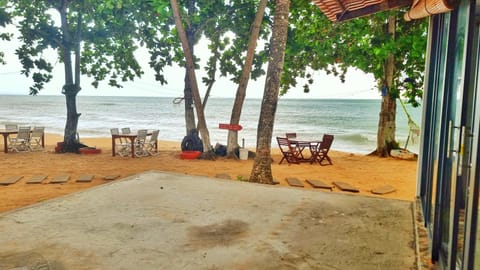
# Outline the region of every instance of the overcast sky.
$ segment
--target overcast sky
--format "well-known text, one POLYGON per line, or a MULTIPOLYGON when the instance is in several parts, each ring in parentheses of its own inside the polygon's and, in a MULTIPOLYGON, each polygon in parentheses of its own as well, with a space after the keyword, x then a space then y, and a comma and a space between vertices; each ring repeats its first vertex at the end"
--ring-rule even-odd
MULTIPOLYGON (((147 53, 139 52, 139 62, 144 64, 145 75, 133 82, 125 83, 123 88, 113 88, 108 86, 106 82, 101 82, 97 90, 91 84, 92 80, 83 75, 81 83, 82 90, 78 95, 101 96, 158 96, 175 97, 182 96, 184 83, 184 68, 174 67, 166 69, 167 85, 162 85, 154 79, 153 73, 148 66, 149 57, 147 53)), ((290 89, 284 98, 353 98, 357 99, 372 98, 381 98, 375 87, 374 77, 357 70, 351 69, 347 74, 345 84, 338 78, 332 75, 327 75, 323 72, 316 72, 314 76, 314 83, 309 94, 303 93, 303 83, 299 83, 297 87, 290 89)), ((17 45, 15 42, 0 42, 0 51, 4 52, 7 61, 7 65, 0 65, 0 95, 10 94, 27 95, 32 84, 32 79, 20 74, 21 66, 14 52, 17 45)), ((58 62, 55 67, 53 79, 38 95, 60 95, 64 81, 63 64, 58 62)), ((234 97, 237 86, 228 79, 223 77, 217 79, 211 93, 211 97, 234 97)), ((262 98, 265 80, 264 76, 255 81, 251 80, 248 85, 247 92, 247 98, 262 98)), ((203 68, 196 72, 197 80, 202 96, 206 88, 201 82, 203 68)), ((196 46, 195 52, 201 52, 203 48, 196 46)))

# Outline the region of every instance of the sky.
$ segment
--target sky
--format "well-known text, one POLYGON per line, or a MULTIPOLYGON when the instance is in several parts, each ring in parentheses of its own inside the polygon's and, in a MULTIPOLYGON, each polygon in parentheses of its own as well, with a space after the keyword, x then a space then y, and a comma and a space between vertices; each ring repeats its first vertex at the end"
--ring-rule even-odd
MULTIPOLYGON (((165 72, 168 84, 162 85, 154 79, 153 73, 148 66, 149 57, 147 52, 139 51, 137 55, 140 63, 144 63, 143 68, 145 73, 141 78, 137 78, 132 82, 123 83, 123 88, 109 87, 106 82, 101 82, 97 90, 91 85, 92 79, 82 75, 81 82, 82 89, 78 95, 82 96, 143 96, 166 97, 179 97, 183 95, 184 78, 185 70, 177 66, 167 68, 165 72)), ((299 98, 306 99, 329 98, 376 99, 380 98, 373 76, 351 68, 347 73, 345 83, 341 82, 339 78, 321 71, 314 72, 314 83, 310 88, 310 93, 303 93, 303 83, 298 83, 297 87, 291 89, 281 98, 299 98)), ((20 74, 21 66, 13 50, 19 45, 16 41, 8 42, 0 41, 0 51, 4 52, 7 65, 0 65, 0 95, 28 95, 30 86, 34 83, 32 79, 20 74)), ((57 61, 55 53, 51 53, 51 58, 56 61, 52 82, 47 83, 39 95, 61 95, 61 91, 64 81, 63 64, 57 61)), ((234 98, 237 86, 227 78, 219 77, 211 92, 211 98, 234 98)), ((254 81, 250 79, 247 90, 247 98, 262 98, 265 81, 265 75, 254 81)), ((201 82, 203 68, 195 71, 202 98, 207 87, 201 82)), ((207 50, 201 44, 194 51, 201 52, 207 50)))

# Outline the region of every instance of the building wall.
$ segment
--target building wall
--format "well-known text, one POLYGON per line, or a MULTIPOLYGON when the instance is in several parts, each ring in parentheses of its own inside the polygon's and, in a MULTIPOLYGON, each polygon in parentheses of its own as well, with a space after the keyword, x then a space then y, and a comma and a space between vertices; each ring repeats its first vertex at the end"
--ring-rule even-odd
POLYGON ((422 203, 422 211, 429 234, 431 246, 431 258, 443 269, 480 269, 480 250, 477 246, 478 186, 479 178, 479 146, 480 104, 478 74, 479 76, 479 25, 476 13, 479 13, 476 1, 462 0, 454 11, 430 17, 429 40, 427 54, 427 66, 425 82, 422 139, 419 164, 418 187, 417 193, 422 203))

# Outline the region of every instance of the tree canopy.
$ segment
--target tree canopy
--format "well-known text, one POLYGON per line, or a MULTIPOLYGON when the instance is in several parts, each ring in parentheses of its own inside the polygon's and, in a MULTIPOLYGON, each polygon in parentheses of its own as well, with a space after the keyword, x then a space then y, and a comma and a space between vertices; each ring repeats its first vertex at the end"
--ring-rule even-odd
POLYGON ((137 47, 138 27, 139 18, 144 17, 148 8, 145 3, 139 3, 133 0, 75 0, 19 0, 10 2, 14 21, 20 33, 21 45, 16 51, 23 68, 22 72, 33 79, 34 83, 30 88, 30 94, 35 95, 51 80, 53 67, 56 62, 63 63, 65 79, 61 92, 66 97, 67 117, 64 135, 63 152, 78 152, 78 120, 81 114, 77 112, 76 103, 76 97, 81 88, 81 74, 87 75, 93 79, 92 85, 98 87, 99 81, 108 80, 108 84, 112 86, 121 87, 121 82, 133 79, 143 73, 134 53, 137 47), (52 50, 57 53, 57 57, 49 60, 47 50, 52 50))
MULTIPOLYGON (((347 69, 351 67, 356 68, 373 75, 379 84, 378 87, 381 91, 385 71, 383 65, 389 54, 393 54, 395 59, 395 66, 394 83, 390 93, 393 97, 400 97, 400 89, 404 84, 405 79, 419 87, 411 87, 403 93, 412 105, 418 105, 417 98, 421 98, 423 92, 419 88, 423 82, 427 28, 426 30, 427 20, 415 20, 407 22, 399 18, 396 23, 396 32, 393 38, 386 32, 388 17, 392 14, 398 14, 402 12, 398 10, 377 13, 377 14, 340 23, 333 23, 326 18, 317 7, 308 1, 296 1, 292 3, 289 36, 286 52, 286 67, 283 79, 282 93, 286 92, 290 86, 295 86, 299 78, 306 78, 310 84, 314 78, 309 71, 322 69, 337 76, 344 82, 347 69)), ((308 83, 304 87, 306 92, 310 91, 308 83)))
MULTIPOLYGON (((22 72, 33 79, 34 83, 30 89, 30 94, 37 94, 51 78, 54 64, 59 61, 65 65, 65 84, 61 93, 71 92, 75 94, 80 90, 80 73, 91 77, 93 86, 98 87, 101 81, 106 81, 110 86, 121 87, 122 82, 134 79, 143 73, 134 53, 139 46, 145 46, 150 54, 150 65, 156 73, 155 79, 162 84, 168 82, 163 73, 165 66, 175 63, 185 67, 185 62, 168 0, 137 1, 133 0, 60 0, 19 0, 15 1, 0 1, 11 11, 20 32, 21 45, 16 52, 23 66, 22 72), (47 50, 55 50, 59 55, 53 59, 45 58, 47 50)), ((374 75, 381 90, 385 85, 385 62, 390 55, 394 57, 394 81, 389 87, 389 95, 394 98, 399 97, 401 88, 414 106, 418 105, 417 98, 423 93, 417 86, 422 85, 426 39, 426 20, 408 22, 397 20, 394 36, 387 32, 388 18, 399 11, 386 12, 338 24, 332 23, 309 1, 294 1, 291 5, 283 74, 281 80, 281 94, 298 85, 299 79, 306 79, 307 83, 303 87, 307 93, 314 80, 313 71, 324 70, 344 80, 347 69, 353 67, 374 75)), ((202 81, 210 90, 217 76, 225 76, 238 83, 244 63, 251 26, 259 0, 212 1, 208 0, 181 0, 179 4, 181 17, 197 69, 200 62, 193 49, 194 45, 202 38, 208 42, 209 55, 204 68, 207 72, 202 81)), ((273 2, 266 11, 260 29, 260 39, 264 41, 264 46, 256 49, 251 75, 254 79, 265 74, 264 67, 271 49, 269 41, 273 22, 273 2)), ((8 15, 0 8, 0 23, 9 21, 8 15)), ((69 134, 77 131, 75 125, 69 128, 69 134)), ((189 85, 186 80, 185 98, 188 94, 189 85)))
POLYGON ((138 1, 125 1, 116 0, 100 1, 92 0, 86 1, 18 0, 12 4, 13 12, 21 34, 19 38, 22 43, 16 52, 22 64, 24 74, 32 77, 35 83, 30 89, 32 94, 37 94, 51 78, 52 62, 65 62, 65 53, 74 53, 78 45, 80 49, 79 72, 93 78, 93 86, 98 87, 99 82, 107 79, 109 85, 119 87, 122 81, 132 80, 135 76, 139 76, 143 73, 133 54, 137 46, 135 42, 137 31, 136 18, 141 16, 142 9, 138 7, 138 1), (47 59, 44 52, 50 48, 58 52, 58 59, 47 59))
MULTIPOLYGON (((202 55, 205 64, 202 68, 206 71, 206 76, 200 79, 207 87, 216 80, 216 76, 221 76, 229 78, 235 82, 239 80, 247 47, 251 24, 255 15, 256 7, 258 0, 235 0, 231 1, 209 0, 185 0, 179 2, 181 17, 188 36, 192 34, 193 47, 202 39, 208 43, 209 55, 202 55)), ((167 79, 161 74, 166 65, 176 63, 181 66, 186 66, 169 5, 169 0, 151 0, 156 16, 157 31, 153 31, 149 33, 144 32, 142 40, 150 52, 151 58, 150 64, 156 72, 158 81, 165 83, 167 79)), ((263 64, 267 62, 266 49, 258 51, 255 57, 252 78, 255 79, 265 74, 263 64)), ((269 27, 262 27, 261 38, 267 40, 269 36, 269 27)), ((200 57, 195 55, 196 68, 200 68, 200 57)))
POLYGON ((314 79, 312 71, 322 69, 339 77, 343 81, 348 68, 356 68, 374 76, 377 82, 377 88, 382 93, 382 98, 377 135, 377 149, 372 152, 380 156, 388 156, 391 149, 399 147, 395 139, 396 119, 396 99, 402 96, 408 98, 408 102, 414 106, 419 106, 418 99, 422 97, 423 74, 424 70, 426 42, 426 20, 418 20, 407 22, 401 19, 399 10, 387 11, 341 23, 331 23, 311 2, 297 1, 291 12, 291 22, 285 63, 286 67, 283 79, 282 93, 286 92, 290 86, 295 86, 299 78, 307 78, 307 83, 303 86, 305 93, 309 91, 314 79))
MULTIPOLYGON (((5 28, 7 25, 11 23, 11 13, 7 10, 8 6, 7 5, 8 1, 6 0, 0 0, 0 26, 5 28)), ((0 35, 0 39, 3 40, 10 40, 11 38, 11 33, 5 32, 1 32, 0 35)), ((0 51, 0 64, 6 64, 6 63, 4 59, 4 53, 0 51)))
MULTIPOLYGON (((152 57, 150 63, 157 73, 156 78, 162 83, 164 78, 160 73, 166 65, 175 62, 181 66, 186 67, 186 71, 184 93, 186 129, 187 133, 197 127, 194 117, 193 106, 197 109, 198 128, 205 144, 209 142, 207 126, 203 123, 203 114, 197 107, 201 101, 202 111, 205 107, 210 93, 218 76, 228 77, 234 82, 239 83, 247 49, 251 25, 256 12, 257 1, 253 0, 247 1, 242 0, 226 1, 197 0, 175 1, 171 6, 179 6, 180 25, 173 26, 171 8, 165 0, 151 0, 159 18, 161 27, 159 32, 146 36, 146 43, 152 57), (199 68, 200 59, 196 55, 195 46, 202 38, 208 42, 209 55, 202 55, 205 64, 203 68, 207 73, 201 80, 207 88, 204 99, 200 100, 197 96, 198 86, 197 82, 192 80, 191 75, 192 71, 189 65, 185 64, 183 55, 191 54, 196 68, 199 68), (182 40, 183 51, 178 50, 179 45, 176 37, 181 28, 185 29, 186 41, 182 40), (161 47, 157 44, 166 44, 161 47)), ((253 80, 264 74, 263 65, 267 58, 264 50, 254 55, 252 76, 253 80)), ((262 38, 268 38, 268 32, 260 30, 262 38)), ((208 151, 210 147, 206 146, 203 151, 208 151)), ((229 91, 229 88, 222 91, 229 91)))

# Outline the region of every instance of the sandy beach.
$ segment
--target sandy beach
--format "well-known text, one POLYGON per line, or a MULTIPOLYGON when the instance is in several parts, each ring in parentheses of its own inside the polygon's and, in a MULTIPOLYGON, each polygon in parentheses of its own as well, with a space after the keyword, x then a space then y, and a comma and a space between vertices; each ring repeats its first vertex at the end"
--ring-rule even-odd
MULTIPOLYGON (((107 175, 118 175, 119 179, 146 171, 152 170, 173 172, 213 177, 217 177, 221 174, 228 174, 233 181, 249 176, 254 160, 238 160, 219 158, 215 161, 205 160, 180 160, 180 142, 159 141, 159 155, 139 158, 122 157, 118 156, 112 157, 110 138, 84 138, 80 141, 89 146, 95 146, 103 151, 99 154, 84 155, 80 154, 57 154, 54 150, 56 143, 63 140, 61 136, 52 134, 46 134, 46 146, 44 151, 21 153, 0 153, 1 159, 0 167, 2 179, 12 176, 23 176, 20 180, 13 185, 0 186, 0 212, 8 211, 67 194, 111 182, 103 179, 107 175), (49 180, 58 175, 68 175, 71 180, 62 184, 50 184, 49 180), (26 184, 27 179, 37 175, 49 176, 42 184, 26 184), (89 183, 75 182, 80 175, 92 174, 96 177, 89 183)), ((308 179, 317 179, 329 184, 335 181, 345 182, 359 189, 360 193, 351 193, 363 196, 373 196, 411 201, 415 198, 417 162, 390 158, 380 158, 356 154, 334 151, 334 146, 329 155, 333 161, 333 165, 322 166, 307 163, 298 165, 283 163, 279 166, 281 155, 276 145, 272 145, 272 156, 274 160, 272 167, 274 178, 280 182, 280 186, 287 188, 306 189, 314 189, 304 181, 308 179), (383 195, 372 194, 371 190, 385 185, 389 185, 395 188, 395 192, 383 195), (285 177, 295 177, 305 183, 305 187, 288 187, 285 177)), ((331 191, 327 189, 316 189, 320 192, 336 192, 349 193, 335 188, 331 191)))

